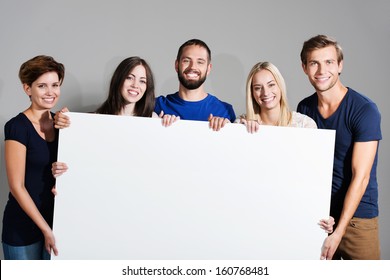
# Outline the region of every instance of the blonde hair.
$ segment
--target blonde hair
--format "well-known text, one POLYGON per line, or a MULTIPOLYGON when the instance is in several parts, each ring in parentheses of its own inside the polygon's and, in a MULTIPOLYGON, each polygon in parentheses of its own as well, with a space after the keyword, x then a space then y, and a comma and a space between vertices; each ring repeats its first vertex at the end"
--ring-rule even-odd
POLYGON ((256 101, 253 96, 252 87, 253 76, 262 69, 270 71, 274 77, 276 82, 279 87, 281 92, 280 107, 280 112, 279 119, 276 126, 287 126, 290 124, 292 115, 288 105, 286 91, 286 87, 284 79, 280 72, 275 65, 269 62, 259 62, 253 66, 247 77, 246 90, 246 120, 255 120, 261 122, 260 113, 261 109, 259 105, 256 101))

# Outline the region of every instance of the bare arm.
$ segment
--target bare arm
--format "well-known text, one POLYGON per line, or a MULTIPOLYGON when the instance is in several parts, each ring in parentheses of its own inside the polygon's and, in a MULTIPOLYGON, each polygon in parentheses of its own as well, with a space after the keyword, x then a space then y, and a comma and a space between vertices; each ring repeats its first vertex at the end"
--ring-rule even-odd
POLYGON ((352 179, 345 197, 342 211, 338 225, 333 233, 326 238, 324 242, 321 254, 321 259, 332 259, 333 256, 345 232, 347 227, 357 208, 365 192, 370 178, 370 174, 377 150, 378 141, 371 141, 369 142, 357 142, 354 144, 352 158, 352 179))
POLYGON ((55 239, 51 229, 43 217, 26 189, 24 180, 25 176, 26 156, 26 147, 17 141, 11 140, 7 140, 5 143, 5 158, 8 181, 11 194, 15 197, 23 211, 28 215, 41 230, 45 238, 45 248, 50 254, 52 249, 56 256, 58 253, 55 243, 55 239))

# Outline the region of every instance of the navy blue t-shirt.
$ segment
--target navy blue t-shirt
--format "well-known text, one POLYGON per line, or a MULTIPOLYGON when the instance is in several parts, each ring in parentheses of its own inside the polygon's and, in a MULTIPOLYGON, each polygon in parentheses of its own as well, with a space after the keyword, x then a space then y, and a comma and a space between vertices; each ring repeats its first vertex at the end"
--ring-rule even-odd
MULTIPOLYGON (((55 184, 55 180, 51 171, 51 166, 53 162, 57 161, 58 137, 58 130, 56 130, 56 136, 54 142, 47 142, 38 134, 29 119, 22 112, 6 123, 4 128, 5 140, 14 140, 26 146, 25 186, 29 194, 42 215, 51 227, 53 222, 54 200, 52 189, 55 184)), ((13 246, 24 246, 29 245, 43 239, 42 232, 23 210, 10 192, 9 199, 6 205, 3 218, 2 241, 13 246)))
MULTIPOLYGON (((302 100, 298 105, 297 111, 307 115, 313 119, 317 124, 318 128, 336 130, 336 135, 334 161, 332 187, 331 214, 336 220, 340 217, 346 192, 352 179, 352 166, 351 168, 353 146, 355 142, 364 142, 380 140, 382 139, 380 124, 381 120, 381 115, 376 105, 368 98, 348 87, 347 93, 336 111, 325 120, 318 111, 318 97, 316 93, 302 100)), ((357 209, 354 216, 361 218, 372 218, 378 216, 378 188, 376 172, 377 166, 378 151, 377 151, 370 175, 370 179, 367 188, 357 209)))
POLYGON ((200 101, 186 101, 180 98, 178 92, 168 95, 165 97, 160 95, 156 100, 154 112, 158 114, 162 111, 166 114, 178 116, 183 120, 187 120, 208 121, 209 115, 212 114, 216 117, 221 117, 229 119, 233 123, 236 118, 232 105, 222 101, 210 94, 204 99, 200 101))

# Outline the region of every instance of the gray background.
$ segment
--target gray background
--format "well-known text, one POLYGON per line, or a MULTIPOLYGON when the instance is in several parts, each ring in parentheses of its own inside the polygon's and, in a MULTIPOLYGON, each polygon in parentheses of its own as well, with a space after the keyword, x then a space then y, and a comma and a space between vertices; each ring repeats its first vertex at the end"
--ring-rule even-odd
MULTIPOLYGON (((233 105, 237 115, 245 112, 245 82, 248 72, 256 62, 267 60, 273 62, 280 70, 286 79, 290 108, 295 109, 299 101, 314 92, 301 68, 299 54, 304 40, 321 33, 331 35, 339 41, 345 52, 344 70, 341 78, 343 83, 366 95, 377 103, 382 115, 382 127, 383 139, 380 144, 378 175, 380 201, 380 230, 383 259, 390 259, 390 221, 387 215, 390 211, 390 192, 388 185, 390 173, 385 171, 385 166, 389 166, 389 98, 386 85, 388 78, 390 31, 390 3, 386 0, 362 1, 318 0, 284 1, 280 0, 268 1, 253 0, 233 1, 215 1, 205 0, 191 1, 169 0, 164 1, 152 0, 137 1, 125 0, 98 1, 0 0, 0 127, 4 126, 5 122, 29 106, 29 100, 23 91, 17 76, 20 64, 38 54, 52 55, 59 61, 65 64, 66 70, 61 99, 56 109, 66 105, 72 111, 85 112, 93 110, 105 99, 110 77, 118 63, 127 57, 137 55, 146 59, 152 67, 156 80, 156 95, 164 95, 177 91, 178 85, 174 62, 178 47, 185 41, 192 38, 200 38, 208 44, 212 51, 213 68, 205 87, 212 93, 233 105)), ((8 188, 4 164, 4 142, 1 140, 0 181, 0 212, 1 218, 7 198, 8 188)), ((0 138, 4 140, 4 133, 2 128, 0 138)))

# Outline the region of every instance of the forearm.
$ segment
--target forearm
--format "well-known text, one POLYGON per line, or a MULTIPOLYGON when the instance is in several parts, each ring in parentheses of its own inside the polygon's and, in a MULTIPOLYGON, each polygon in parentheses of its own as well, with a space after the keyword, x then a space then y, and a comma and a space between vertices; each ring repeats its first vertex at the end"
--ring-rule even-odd
POLYGON ((344 200, 343 208, 341 213, 335 233, 339 234, 343 236, 350 221, 354 215, 359 204, 366 190, 369 178, 368 176, 354 176, 350 184, 344 200))
POLYGON ((344 201, 343 207, 339 221, 336 229, 338 233, 344 234, 346 229, 358 206, 365 192, 370 179, 370 173, 372 168, 376 153, 377 149, 378 141, 371 141, 369 142, 357 142, 354 144, 352 158, 352 178, 347 191, 344 201))
POLYGON ((17 191, 15 188, 11 188, 11 192, 19 204, 19 205, 22 209, 31 219, 43 233, 45 233, 51 231, 50 227, 39 211, 31 197, 27 191, 24 187, 20 187, 17 191))

